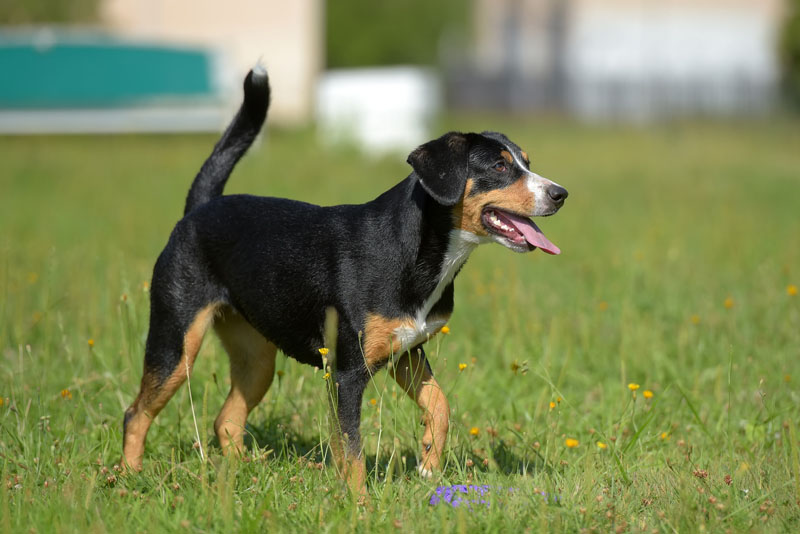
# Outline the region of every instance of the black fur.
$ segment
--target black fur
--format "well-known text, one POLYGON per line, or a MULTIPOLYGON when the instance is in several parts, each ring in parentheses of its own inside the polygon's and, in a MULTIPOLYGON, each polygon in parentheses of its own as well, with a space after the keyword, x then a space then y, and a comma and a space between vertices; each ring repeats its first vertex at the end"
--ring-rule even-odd
POLYGON ((221 196, 226 182, 235 165, 253 142, 265 120, 270 100, 270 89, 267 72, 260 68, 255 71, 250 71, 244 80, 244 102, 234 119, 215 146, 211 155, 206 161, 193 182, 187 197, 184 213, 185 216, 196 207, 216 197, 221 196))
MULTIPOLYGON (((216 303, 239 314, 257 331, 287 355, 307 364, 322 366, 323 328, 326 308, 336 309, 339 323, 336 357, 340 423, 352 452, 359 449, 358 427, 363 392, 370 375, 392 355, 368 369, 361 350, 369 314, 390 318, 415 317, 441 281, 445 258, 455 230, 454 210, 463 197, 468 178, 475 183, 472 193, 507 187, 525 174, 523 169, 497 170, 501 151, 520 149, 501 134, 448 133, 415 149, 407 159, 414 171, 397 185, 366 204, 323 207, 293 200, 239 195, 221 196, 230 172, 257 135, 266 116, 270 92, 266 73, 249 73, 245 81, 243 105, 194 180, 187 198, 184 218, 177 223, 153 270, 150 328, 146 345, 145 375, 156 377, 160 384, 173 374, 181 359, 185 334, 200 310, 216 303)), ((448 317, 453 309, 454 286, 450 277, 427 317, 448 317)))

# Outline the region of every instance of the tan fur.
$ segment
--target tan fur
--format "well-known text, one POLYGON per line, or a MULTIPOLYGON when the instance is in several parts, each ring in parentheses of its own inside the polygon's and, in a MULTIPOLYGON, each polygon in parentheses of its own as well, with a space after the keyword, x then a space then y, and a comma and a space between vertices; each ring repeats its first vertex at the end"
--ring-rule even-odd
POLYGON ((510 164, 513 163, 513 157, 510 152, 506 151, 507 150, 503 150, 501 151, 501 155, 506 161, 506 162, 510 164))
POLYGON ((342 478, 347 484, 353 495, 366 495, 366 467, 365 460, 361 454, 354 454, 348 451, 347 438, 342 434, 335 411, 331 404, 331 412, 332 434, 330 444, 333 456, 334 462, 342 478))
POLYGON ((481 236, 485 236, 489 234, 481 221, 482 212, 486 206, 492 206, 502 210, 524 216, 531 214, 534 208, 535 202, 534 194, 527 188, 525 178, 521 178, 505 188, 472 195, 470 193, 474 183, 472 179, 467 180, 463 199, 453 209, 453 221, 454 227, 481 236))
POLYGON ((521 151, 521 154, 523 158, 523 161, 527 164, 531 163, 530 162, 529 156, 527 152, 523 151, 521 151))
POLYGON ((243 433, 247 417, 254 407, 261 401, 271 385, 274 375, 277 347, 268 341, 241 316, 227 309, 225 314, 215 323, 215 329, 229 356, 230 366, 231 387, 227 398, 215 422, 215 430, 224 454, 241 454, 244 450, 243 433))
MULTIPOLYGON (((398 356, 403 345, 395 332, 397 328, 415 328, 414 320, 410 317, 393 319, 384 317, 378 314, 368 314, 365 324, 365 330, 363 340, 363 350, 366 363, 371 370, 384 365, 392 355, 398 356)), ((446 323, 448 316, 438 316, 436 317, 428 317, 427 321, 446 323)), ((429 340, 440 331, 440 327, 429 336, 429 340)))
POLYGON ((413 320, 409 318, 402 319, 398 318, 387 318, 377 314, 367 314, 363 339, 363 350, 365 360, 369 368, 375 368, 385 363, 392 354, 397 354, 401 348, 401 342, 394 333, 396 329, 402 327, 413 327, 413 320))
POLYGON ((123 467, 141 470, 146 436, 152 421, 186 379, 192 368, 206 331, 213 321, 218 304, 212 304, 199 311, 184 335, 183 352, 179 363, 172 375, 159 385, 157 377, 146 373, 142 378, 140 392, 128 411, 131 415, 126 424, 123 448, 123 467))
POLYGON ((425 427, 422 439, 422 450, 420 470, 432 471, 441 469, 443 451, 449 427, 449 405, 441 388, 426 366, 424 357, 420 354, 405 353, 397 362, 390 371, 394 378, 401 387, 417 404, 423 411, 423 420, 425 427))

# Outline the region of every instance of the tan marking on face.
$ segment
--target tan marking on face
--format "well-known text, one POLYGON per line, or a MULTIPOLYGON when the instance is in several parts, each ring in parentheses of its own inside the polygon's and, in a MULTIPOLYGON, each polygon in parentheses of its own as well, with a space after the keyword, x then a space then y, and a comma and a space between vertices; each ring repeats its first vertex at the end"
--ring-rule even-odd
POLYGON ((501 155, 509 164, 513 163, 513 157, 510 152, 509 152, 505 150, 501 150, 501 155))
POLYGON ((418 353, 406 353, 397 362, 390 372, 400 386, 417 404, 423 411, 423 420, 425 427, 421 442, 422 447, 421 462, 419 466, 420 472, 441 470, 443 451, 448 432, 450 411, 448 402, 440 386, 428 369, 424 356, 418 353))
POLYGON ((122 465, 141 471, 146 436, 152 421, 183 383, 192 368, 206 331, 212 323, 219 304, 215 303, 200 310, 184 335, 183 349, 180 361, 170 376, 162 382, 147 368, 141 382, 140 391, 136 399, 125 413, 130 415, 125 426, 122 465))
POLYGON ((521 151, 521 154, 525 163, 528 164, 529 164, 530 161, 528 153, 525 151, 521 151))
POLYGON ((467 231, 479 236, 487 236, 488 232, 481 221, 482 213, 485 207, 490 205, 499 209, 523 216, 529 216, 533 213, 535 205, 535 196, 528 188, 524 176, 505 188, 493 190, 487 192, 469 195, 474 183, 472 179, 468 178, 463 199, 453 208, 452 215, 455 228, 467 231))

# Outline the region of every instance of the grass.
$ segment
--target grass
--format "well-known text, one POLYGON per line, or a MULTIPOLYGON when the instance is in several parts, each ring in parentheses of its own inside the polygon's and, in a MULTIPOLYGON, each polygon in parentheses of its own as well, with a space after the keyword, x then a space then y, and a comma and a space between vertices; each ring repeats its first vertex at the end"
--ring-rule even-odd
MULTIPOLYGON (((249 421, 247 462, 227 462, 216 447, 211 424, 227 393, 227 362, 220 345, 209 335, 190 380, 195 414, 208 463, 200 460, 187 387, 182 389, 153 424, 142 474, 122 477, 113 469, 121 454, 121 415, 138 390, 148 313, 146 285, 154 262, 181 210, 189 182, 215 140, 209 136, 20 137, 0 139, 0 479, 0 528, 1 532, 325 531, 736 532, 790 532, 800 530, 800 296, 790 294, 800 282, 800 220, 797 215, 800 130, 794 121, 676 123, 657 128, 585 127, 557 120, 517 121, 494 119, 453 119, 450 125, 463 129, 501 128, 531 153, 537 171, 565 185, 572 193, 563 211, 540 226, 565 253, 517 255, 492 244, 476 251, 458 278, 451 332, 429 343, 429 357, 452 405, 452 421, 444 474, 430 481, 415 476, 420 414, 383 372, 377 375, 365 394, 362 429, 369 472, 369 500, 364 506, 352 501, 329 461, 327 405, 322 373, 279 357, 279 378, 249 421), (488 485, 490 506, 429 505, 437 487, 458 484, 488 485), (634 398, 628 383, 641 384, 634 398)), ((311 132, 273 131, 237 168, 228 191, 287 196, 325 204, 367 201, 409 173, 402 156, 368 159, 351 150, 319 147, 311 132)))

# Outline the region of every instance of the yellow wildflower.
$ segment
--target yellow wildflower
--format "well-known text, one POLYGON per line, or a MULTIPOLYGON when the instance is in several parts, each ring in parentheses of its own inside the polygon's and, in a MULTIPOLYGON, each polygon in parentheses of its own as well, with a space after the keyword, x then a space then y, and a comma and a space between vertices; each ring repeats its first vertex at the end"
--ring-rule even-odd
POLYGON ((552 410, 556 407, 556 403, 551 401, 549 404, 550 411, 551 410, 552 410))
POLYGON ((450 333, 450 329, 449 326, 446 325, 441 328, 441 333, 445 334, 449 334, 450 333))
POLYGON ((798 293, 798 288, 797 286, 793 284, 789 284, 786 289, 786 291, 787 295, 792 296, 796 296, 798 293))
POLYGON ((0 407, 4 406, 5 400, 1 395, 0 398, 0 407))
POLYGON ((369 401, 370 404, 374 406, 377 404, 377 400, 375 398, 371 398, 369 401))
POLYGON ((91 337, 87 342, 89 348, 93 348, 95 343, 93 339, 91 337))
POLYGON ((670 436, 669 436, 668 432, 665 431, 660 434, 660 438, 665 441, 669 439, 670 436))
POLYGON ((580 442, 576 439, 572 438, 567 438, 565 441, 565 446, 569 448, 574 448, 578 446, 580 442))
POLYGON ((67 400, 71 400, 72 399, 72 395, 70 391, 67 389, 63 389, 60 393, 61 397, 67 400))
POLYGON ((459 369, 459 371, 463 371, 467 368, 467 364, 465 363, 459 363, 458 367, 459 369))
POLYGON ((478 436, 480 432, 479 428, 477 427, 472 427, 469 432, 471 436, 478 436))
POLYGON ((726 309, 731 309, 733 308, 735 303, 732 297, 728 296, 724 301, 724 305, 726 309))
POLYGON ((144 292, 148 292, 150 287, 150 285, 148 281, 144 281, 142 284, 142 288, 144 292))
POLYGON ((640 385, 635 383, 629 383, 627 387, 628 387, 629 390, 634 391, 638 390, 640 387, 640 385))
POLYGON ((325 380, 327 380, 331 377, 330 372, 326 372, 323 376, 324 381, 325 380))
POLYGON ((597 441, 597 447, 602 450, 607 449, 607 444, 603 443, 605 442, 597 441))
POLYGON ((609 305, 608 304, 606 301, 600 301, 597 306, 599 311, 605 311, 607 310, 609 305))
POLYGON ((323 356, 325 356, 329 353, 329 349, 324 347, 318 349, 319 353, 323 356))
POLYGON ((653 398, 654 394, 651 390, 645 390, 643 393, 643 395, 645 399, 649 399, 653 398))
POLYGON ((700 315, 695 314, 690 317, 691 324, 697 325, 700 324, 701 320, 699 316, 700 315))

